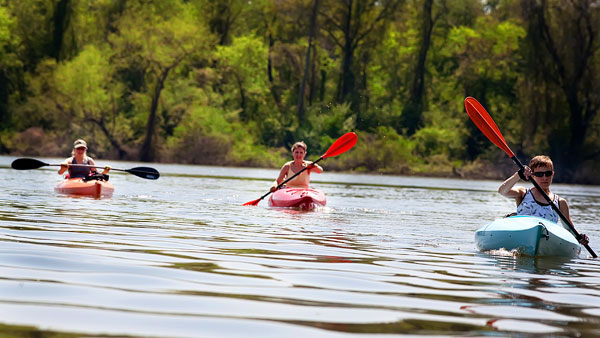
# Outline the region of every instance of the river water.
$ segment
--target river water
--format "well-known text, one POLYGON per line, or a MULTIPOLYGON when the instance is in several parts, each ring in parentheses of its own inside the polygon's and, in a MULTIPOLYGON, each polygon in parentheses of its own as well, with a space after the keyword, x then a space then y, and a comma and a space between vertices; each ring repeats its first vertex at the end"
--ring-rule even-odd
MULTIPOLYGON (((327 194, 328 207, 310 212, 269 208, 266 199, 255 207, 241 205, 266 193, 278 170, 151 164, 162 173, 158 181, 146 180, 127 173, 110 172, 116 193, 110 199, 77 198, 55 194, 52 186, 61 179, 54 166, 20 172, 9 167, 13 157, 0 157, 0 336, 30 336, 57 333, 76 336, 215 337, 358 337, 379 335, 482 336, 600 336, 600 260, 590 258, 584 248, 578 259, 514 257, 510 252, 478 253, 473 241, 474 231, 481 225, 512 211, 515 205, 495 192, 500 182, 450 179, 328 173, 312 176, 312 185, 327 194)), ((577 230, 590 236, 592 249, 600 253, 600 186, 556 185, 553 191, 568 199, 577 230)), ((126 169, 147 164, 111 161, 112 167, 126 169)), ((60 159, 41 159, 56 164, 60 159)))

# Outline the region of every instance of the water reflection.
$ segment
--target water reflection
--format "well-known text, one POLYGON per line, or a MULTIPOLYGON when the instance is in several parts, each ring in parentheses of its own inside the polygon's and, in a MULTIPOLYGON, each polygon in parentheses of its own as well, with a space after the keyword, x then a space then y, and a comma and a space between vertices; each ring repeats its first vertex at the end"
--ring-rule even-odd
MULTIPOLYGON (((197 176, 193 167, 160 166, 161 179, 150 184, 130 175, 112 175, 115 193, 110 200, 72 199, 56 196, 51 188, 58 178, 54 171, 39 170, 22 177, 12 170, 1 169, 4 190, 0 196, 0 323, 0 332, 39 335, 57 332, 76 335, 156 336, 171 337, 223 336, 227 337, 270 336, 349 337, 380 334, 461 336, 530 335, 595 336, 600 323, 600 264, 597 260, 515 257, 510 253, 479 253, 472 242, 474 229, 513 207, 484 183, 387 177, 385 182, 396 186, 371 186, 369 176, 360 184, 323 183, 321 187, 327 194, 328 206, 312 212, 269 208, 264 200, 258 207, 241 207, 242 203, 260 196, 266 190, 271 172, 254 172, 259 180, 219 178, 212 168, 201 168, 197 176), (26 178, 32 185, 21 184, 26 178)), ((600 205, 600 195, 594 189, 563 186, 589 206, 572 209, 574 218, 587 220, 577 225, 593 239, 600 238, 596 225, 600 218, 591 205, 600 205)), ((247 171, 222 168, 223 175, 243 177, 247 171)), ((323 173, 324 180, 343 181, 350 175, 338 175, 330 179, 323 173)))

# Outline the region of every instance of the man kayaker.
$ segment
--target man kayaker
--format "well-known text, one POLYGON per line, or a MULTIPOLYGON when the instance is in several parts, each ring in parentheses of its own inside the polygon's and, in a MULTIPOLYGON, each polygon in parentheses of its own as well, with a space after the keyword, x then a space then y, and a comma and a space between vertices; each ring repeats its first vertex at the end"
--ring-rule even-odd
MULTIPOLYGON (((532 177, 539 186, 567 219, 573 224, 569 212, 568 204, 566 200, 551 192, 550 189, 554 175, 554 169, 552 160, 548 156, 542 155, 538 155, 531 159, 529 165, 518 171, 511 176, 502 183, 498 190, 501 195, 510 198, 515 199, 517 207, 517 215, 527 215, 540 217, 556 223, 559 221, 559 214, 545 200, 542 193, 535 188, 528 189, 520 186, 514 187, 520 178, 528 182, 532 177)), ((590 239, 583 233, 579 243, 583 244, 587 244, 590 239)))
MULTIPOLYGON (((72 156, 64 160, 58 172, 61 176, 67 169, 69 173, 69 178, 83 178, 97 172, 95 169, 87 166, 71 166, 74 164, 80 164, 92 166, 95 166, 95 162, 92 158, 87 156, 87 143, 82 139, 77 139, 74 143, 72 152, 72 156)), ((106 175, 110 171, 111 167, 108 165, 104 167, 102 175, 106 175)))
POLYGON ((273 193, 281 183, 286 179, 291 177, 304 168, 309 168, 285 184, 286 187, 297 188, 309 188, 310 178, 310 172, 323 173, 323 168, 317 164, 310 161, 305 161, 304 159, 307 153, 307 145, 301 141, 293 144, 291 148, 293 160, 286 163, 282 166, 280 173, 278 177, 269 190, 273 193))

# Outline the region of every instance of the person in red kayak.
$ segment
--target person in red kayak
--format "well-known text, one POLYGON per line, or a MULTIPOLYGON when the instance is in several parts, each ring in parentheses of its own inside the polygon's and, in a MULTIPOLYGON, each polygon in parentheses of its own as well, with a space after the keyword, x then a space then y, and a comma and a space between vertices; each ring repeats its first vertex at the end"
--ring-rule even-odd
MULTIPOLYGON (((82 139, 77 139, 74 143, 71 157, 64 160, 59 170, 58 169, 58 174, 61 175, 68 170, 69 178, 82 178, 87 177, 96 172, 95 168, 84 166, 71 166, 74 164, 82 164, 91 166, 95 166, 95 162, 92 158, 87 156, 87 143, 82 139)), ((104 169, 102 174, 105 175, 110 171, 111 167, 107 165, 104 169)))
POLYGON ((309 168, 293 179, 286 183, 286 187, 297 188, 309 188, 310 178, 310 172, 323 173, 323 168, 317 164, 310 161, 303 160, 307 153, 307 145, 301 141, 295 143, 291 148, 293 160, 284 164, 281 169, 280 174, 269 190, 273 193, 281 183, 286 179, 291 177, 303 169, 309 168))
MULTIPOLYGON (((554 175, 554 169, 552 160, 548 156, 542 155, 538 155, 531 159, 529 166, 525 166, 523 170, 519 170, 503 182, 497 191, 502 195, 509 198, 515 199, 517 207, 516 215, 527 215, 540 217, 556 223, 559 221, 559 215, 544 198, 542 193, 535 188, 528 189, 520 186, 514 187, 520 178, 528 182, 532 177, 539 186, 567 219, 573 224, 569 212, 569 207, 566 200, 551 192, 550 189, 554 175)), ((587 236, 583 234, 580 241, 582 244, 586 244, 590 241, 587 236)))

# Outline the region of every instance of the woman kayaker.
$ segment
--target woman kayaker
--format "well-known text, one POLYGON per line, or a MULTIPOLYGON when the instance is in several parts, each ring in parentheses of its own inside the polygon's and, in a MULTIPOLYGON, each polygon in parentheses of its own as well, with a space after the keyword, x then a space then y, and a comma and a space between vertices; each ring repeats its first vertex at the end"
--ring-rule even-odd
MULTIPOLYGON (((87 143, 82 139, 77 139, 74 143, 72 152, 72 156, 64 160, 58 172, 61 176, 67 169, 69 173, 69 178, 84 178, 96 172, 95 168, 84 166, 72 166, 75 164, 80 164, 92 166, 95 166, 95 162, 91 157, 87 156, 87 143)), ((104 175, 110 171, 111 167, 108 164, 104 169, 102 173, 104 175)))
POLYGON ((286 163, 282 166, 280 173, 278 177, 269 190, 273 193, 281 183, 286 179, 291 177, 306 167, 307 169, 293 179, 286 183, 286 187, 295 188, 309 188, 310 178, 310 172, 323 173, 323 168, 317 164, 310 161, 303 160, 307 153, 307 145, 301 141, 293 144, 291 148, 293 160, 286 163))
MULTIPOLYGON (((525 166, 523 170, 519 170, 503 182, 497 191, 502 195, 509 198, 515 199, 517 207, 517 215, 527 215, 540 217, 546 219, 555 223, 559 223, 559 214, 545 200, 542 193, 535 188, 528 189, 520 186, 514 187, 520 178, 528 182, 532 177, 539 186, 567 219, 573 224, 569 212, 568 204, 566 200, 551 192, 550 189, 554 175, 554 169, 552 160, 548 156, 542 155, 538 155, 531 159, 529 166, 525 166)), ((579 243, 587 244, 589 240, 587 236, 583 234, 579 243)))

